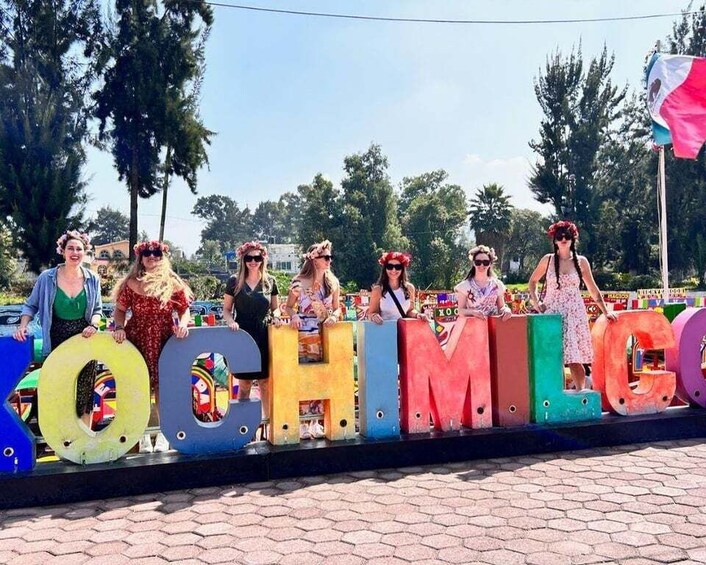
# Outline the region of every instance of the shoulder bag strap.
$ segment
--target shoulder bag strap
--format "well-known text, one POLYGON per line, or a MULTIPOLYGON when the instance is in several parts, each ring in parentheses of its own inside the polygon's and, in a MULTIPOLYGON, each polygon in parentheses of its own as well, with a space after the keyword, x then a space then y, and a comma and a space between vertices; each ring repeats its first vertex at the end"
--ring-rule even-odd
POLYGON ((400 303, 396 295, 392 289, 388 288, 387 290, 391 296, 400 313, 402 318, 406 318, 406 314, 402 308, 400 303))

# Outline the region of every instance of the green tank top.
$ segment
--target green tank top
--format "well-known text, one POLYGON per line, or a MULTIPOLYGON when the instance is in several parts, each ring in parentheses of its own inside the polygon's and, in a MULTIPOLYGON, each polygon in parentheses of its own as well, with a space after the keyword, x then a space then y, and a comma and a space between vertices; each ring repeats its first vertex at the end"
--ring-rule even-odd
POLYGON ((86 310, 87 302, 85 287, 79 294, 74 297, 70 297, 58 286, 53 306, 54 313, 58 318, 66 320, 75 320, 83 318, 86 310))

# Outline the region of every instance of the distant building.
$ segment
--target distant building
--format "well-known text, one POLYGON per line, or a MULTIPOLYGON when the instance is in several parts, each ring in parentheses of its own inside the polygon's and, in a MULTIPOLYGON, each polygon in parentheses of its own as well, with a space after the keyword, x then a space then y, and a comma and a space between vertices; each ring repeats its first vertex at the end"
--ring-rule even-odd
POLYGON ((128 240, 122 240, 101 245, 96 245, 92 251, 93 259, 90 265, 91 270, 95 271, 103 278, 110 274, 121 273, 127 269, 130 257, 128 240))
POLYGON ((294 274, 298 273, 301 265, 301 259, 300 246, 297 244, 267 244, 268 254, 268 268, 285 272, 289 274, 294 274))
MULTIPOLYGON (((302 262, 301 258, 300 247, 298 244, 268 244, 263 241, 261 242, 267 247, 268 253, 268 269, 278 270, 290 274, 294 274, 298 273, 302 262)), ((227 262, 228 268, 232 273, 238 270, 238 264, 235 251, 227 251, 224 255, 227 262)))

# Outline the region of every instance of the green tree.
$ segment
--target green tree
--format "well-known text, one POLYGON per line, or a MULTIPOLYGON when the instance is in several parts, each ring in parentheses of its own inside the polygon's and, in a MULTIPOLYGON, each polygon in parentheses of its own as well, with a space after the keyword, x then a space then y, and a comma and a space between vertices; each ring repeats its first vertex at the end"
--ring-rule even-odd
POLYGON ((271 201, 266 201, 260 202, 253 213, 253 228, 255 236, 259 239, 266 241, 272 240, 276 243, 282 243, 287 238, 289 234, 283 222, 283 205, 281 199, 277 202, 271 201))
POLYGON ((403 235, 409 240, 409 249, 413 256, 411 271, 415 284, 421 288, 449 289, 453 287, 466 263, 465 256, 466 250, 461 240, 466 227, 467 203, 465 192, 459 185, 445 184, 448 174, 442 169, 413 177, 405 177, 401 183, 400 207, 403 211, 402 218, 403 235))
POLYGON ((541 124, 539 141, 530 141, 530 147, 539 155, 528 184, 539 202, 553 204, 556 216, 575 221, 582 229, 582 244, 590 254, 596 247, 595 231, 600 201, 596 196, 595 177, 598 164, 597 155, 618 112, 627 91, 613 85, 610 77, 615 57, 609 56, 606 48, 585 67, 580 46, 565 57, 558 50, 547 59, 544 71, 535 81, 535 94, 544 114, 541 124))
POLYGON ((99 9, 95 0, 52 1, 40 0, 2 0, 0 4, 0 168, 0 213, 3 218, 10 218, 13 232, 31 270, 38 272, 55 258, 55 241, 63 231, 80 226, 86 198, 81 173, 85 160, 83 144, 87 133, 86 101, 93 76, 86 62, 93 52, 94 38, 100 35, 99 9))
POLYGON ((338 245, 336 269, 346 281, 353 281, 361 287, 369 287, 377 278, 376 258, 382 250, 403 248, 408 244, 402 236, 398 218, 396 197, 387 172, 388 162, 379 145, 372 144, 366 152, 344 157, 344 169, 345 175, 341 183, 343 208, 340 238, 338 245))
POLYGON ((334 246, 335 262, 333 267, 338 276, 342 274, 339 268, 339 257, 346 251, 338 247, 342 213, 340 198, 340 191, 334 187, 332 182, 320 174, 316 174, 311 185, 300 185, 297 189, 301 205, 301 213, 300 224, 297 231, 303 252, 313 243, 326 239, 332 240, 334 246))
POLYGON ((207 269, 222 269, 224 266, 224 260, 220 245, 218 241, 210 240, 204 240, 198 253, 199 259, 207 269))
POLYGON ((100 245, 122 240, 127 239, 129 235, 129 218, 124 214, 118 210, 113 208, 108 205, 97 210, 94 217, 89 221, 88 230, 92 237, 92 245, 100 245))
POLYGON ((109 142, 119 178, 127 184, 130 197, 130 246, 136 242, 138 233, 137 217, 139 197, 148 198, 159 190, 158 175, 160 170, 170 171, 183 178, 193 190, 196 181, 194 163, 206 154, 191 145, 196 140, 203 144, 209 137, 202 131, 187 140, 183 128, 200 125, 194 122, 175 128, 175 121, 187 116, 189 103, 181 94, 197 73, 198 59, 194 52, 194 33, 199 21, 210 27, 213 18, 211 7, 203 0, 188 1, 164 0, 161 4, 163 12, 159 11, 160 3, 148 0, 115 0, 116 27, 107 37, 107 46, 100 58, 105 64, 102 89, 95 95, 101 140, 109 142), (172 147, 171 162, 163 165, 162 154, 172 147), (177 155, 182 149, 186 156, 180 166, 177 155), (201 156, 194 162, 193 155, 201 156))
POLYGON ((221 252, 236 249, 242 242, 251 240, 253 231, 252 226, 252 217, 249 208, 240 209, 236 201, 227 196, 219 195, 212 195, 205 197, 199 197, 193 208, 191 213, 207 222, 206 226, 201 233, 202 246, 208 239, 219 243, 221 252))
POLYGON ((532 210, 512 208, 511 213, 510 232, 505 251, 505 261, 504 268, 507 269, 510 259, 519 262, 519 274, 523 276, 530 273, 542 256, 549 251, 546 232, 549 222, 541 213, 532 210))
POLYGON ((483 244, 494 248, 501 263, 505 244, 510 236, 512 213, 514 208, 510 202, 510 196, 506 195, 503 186, 494 183, 488 184, 477 190, 470 203, 469 216, 469 226, 475 233, 476 244, 483 244))
POLYGON ((600 166, 596 173, 596 192, 601 203, 598 210, 601 237, 597 239, 591 261, 596 266, 610 267, 635 274, 648 274, 656 265, 652 264, 652 243, 657 241, 657 224, 655 178, 658 157, 654 152, 646 150, 650 140, 649 121, 645 107, 644 97, 631 96, 624 104, 622 119, 616 134, 609 137, 599 153, 600 166))
POLYGON ((303 243, 298 231, 302 221, 302 201, 301 194, 297 189, 297 192, 286 192, 279 197, 278 204, 281 211, 282 237, 282 241, 288 243, 303 243))
MULTIPOLYGON (((159 239, 164 240, 168 194, 171 178, 175 175, 184 179, 193 194, 197 194, 197 171, 208 164, 208 157, 206 147, 214 133, 204 126, 199 113, 200 94, 205 68, 205 44, 210 33, 210 21, 204 29, 191 30, 192 22, 179 16, 172 26, 178 30, 177 36, 190 38, 184 49, 182 63, 185 67, 183 73, 184 78, 181 88, 171 88, 167 90, 166 154, 162 168, 163 177, 162 186, 162 202, 159 239)), ((167 12, 172 18, 176 14, 167 12)))

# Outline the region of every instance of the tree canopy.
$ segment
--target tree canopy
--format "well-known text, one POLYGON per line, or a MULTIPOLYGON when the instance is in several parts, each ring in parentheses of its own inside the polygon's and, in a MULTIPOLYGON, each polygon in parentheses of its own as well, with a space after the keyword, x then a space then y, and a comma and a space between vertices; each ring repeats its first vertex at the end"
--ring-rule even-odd
POLYGON ((138 198, 149 198, 159 190, 158 175, 161 170, 181 176, 194 191, 196 187, 196 169, 206 161, 203 144, 208 142, 211 133, 204 128, 193 111, 193 102, 185 92, 191 80, 199 75, 198 21, 209 27, 213 20, 212 8, 203 0, 179 1, 149 2, 142 0, 114 0, 117 24, 108 36, 102 59, 103 86, 95 95, 101 138, 109 143, 120 181, 126 181, 130 196, 130 246, 136 242, 138 231, 137 219, 138 198), (171 149, 169 163, 163 164, 162 153, 171 149))
POLYGON ((93 76, 85 61, 92 56, 96 38, 100 33, 100 21, 97 3, 93 0, 60 0, 49 2, 43 0, 7 1, 0 2, 0 169, 0 212, 9 222, 31 270, 37 272, 55 260, 56 240, 65 230, 81 226, 83 209, 86 199, 82 169, 85 162, 84 142, 87 132, 86 98, 93 76))

